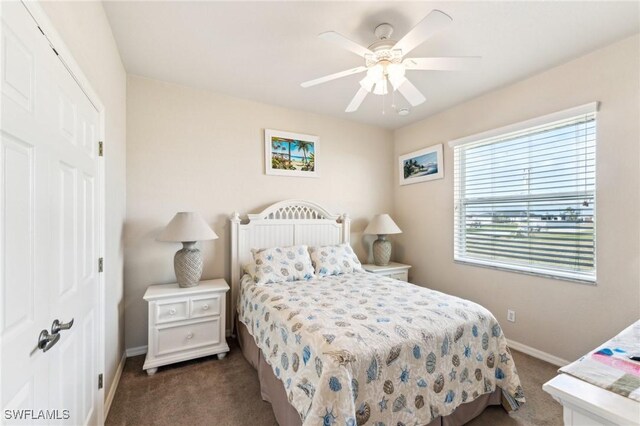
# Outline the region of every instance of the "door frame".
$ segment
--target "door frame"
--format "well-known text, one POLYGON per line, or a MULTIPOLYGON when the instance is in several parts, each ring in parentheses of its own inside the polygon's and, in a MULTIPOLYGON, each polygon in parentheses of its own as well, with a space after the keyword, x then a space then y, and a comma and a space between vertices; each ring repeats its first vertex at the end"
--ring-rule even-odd
MULTIPOLYGON (((57 52, 58 58, 87 97, 90 102, 96 109, 99 115, 98 139, 106 146, 105 135, 105 118, 106 110, 102 102, 79 65, 75 60, 69 49, 40 4, 42 0, 32 1, 20 0, 37 25, 40 29, 52 48, 57 52)), ((106 269, 101 273, 97 273, 98 281, 98 306, 97 361, 98 373, 103 374, 103 383, 107 380, 104 376, 106 368, 105 357, 105 339, 106 335, 105 322, 106 287, 105 283, 106 269)), ((98 172, 97 197, 98 201, 97 218, 99 232, 97 246, 98 258, 104 258, 104 263, 109 265, 109 261, 105 256, 105 220, 106 214, 105 193, 106 187, 105 156, 98 156, 98 172)), ((104 404, 105 400, 105 385, 98 392, 97 420, 99 425, 104 424, 105 420, 104 404)), ((98 268, 98 259, 96 258, 94 267, 98 268)), ((97 387, 98 378, 94 378, 97 387)))

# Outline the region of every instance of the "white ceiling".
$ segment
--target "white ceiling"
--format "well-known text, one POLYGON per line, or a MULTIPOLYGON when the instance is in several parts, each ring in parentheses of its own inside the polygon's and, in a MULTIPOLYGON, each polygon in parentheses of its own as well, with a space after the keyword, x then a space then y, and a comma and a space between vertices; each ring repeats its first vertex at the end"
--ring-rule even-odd
MULTIPOLYGON (((281 106, 324 114, 389 128, 401 127, 464 101, 574 58, 640 31, 640 2, 596 2, 342 2, 191 2, 177 1, 155 2, 119 1, 104 4, 127 72, 281 106), (378 23, 387 22, 395 26, 394 39, 399 39, 434 7, 453 17, 453 24, 414 50, 409 57, 482 55, 481 67, 470 71, 408 71, 407 76, 425 95, 428 100, 405 117, 389 112, 382 114, 382 97, 369 95, 357 112, 348 114, 343 111, 358 89, 360 76, 352 76, 307 89, 299 87, 303 81, 361 65, 365 60, 317 37, 320 32, 334 30, 365 46, 375 41, 373 30, 378 23)), ((407 105, 402 98, 395 103, 407 105)))

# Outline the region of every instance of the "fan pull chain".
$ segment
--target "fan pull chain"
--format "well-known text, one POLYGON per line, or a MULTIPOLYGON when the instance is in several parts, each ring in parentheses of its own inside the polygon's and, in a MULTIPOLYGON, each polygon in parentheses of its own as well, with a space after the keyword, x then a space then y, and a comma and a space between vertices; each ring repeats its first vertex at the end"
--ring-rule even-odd
POLYGON ((394 89, 392 85, 392 103, 391 108, 397 112, 395 101, 395 87, 394 89))
POLYGON ((387 91, 387 85, 386 76, 383 80, 383 85, 384 83, 382 94, 382 115, 385 115, 385 99, 387 91))

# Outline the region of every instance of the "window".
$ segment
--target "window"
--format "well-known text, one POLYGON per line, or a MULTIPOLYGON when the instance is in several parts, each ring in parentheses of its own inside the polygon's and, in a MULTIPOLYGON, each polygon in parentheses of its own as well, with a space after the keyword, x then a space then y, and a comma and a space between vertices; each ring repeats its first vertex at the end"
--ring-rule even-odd
POLYGON ((450 142, 454 149, 454 200, 455 204, 454 259, 461 262, 586 282, 596 282, 595 231, 595 177, 596 117, 597 103, 593 103, 482 134, 450 142))

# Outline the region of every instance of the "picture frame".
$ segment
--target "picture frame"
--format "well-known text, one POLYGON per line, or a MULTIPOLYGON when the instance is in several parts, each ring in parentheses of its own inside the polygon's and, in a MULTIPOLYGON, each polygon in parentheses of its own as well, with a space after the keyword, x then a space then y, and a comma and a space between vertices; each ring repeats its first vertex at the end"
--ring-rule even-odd
POLYGON ((270 175, 305 177, 310 177, 314 178, 319 177, 318 164, 319 142, 319 137, 317 136, 269 129, 265 129, 265 174, 270 175))
POLYGON ((423 182, 438 179, 442 179, 444 175, 443 148, 443 144, 438 144, 416 151, 399 156, 399 185, 405 185, 423 182))

